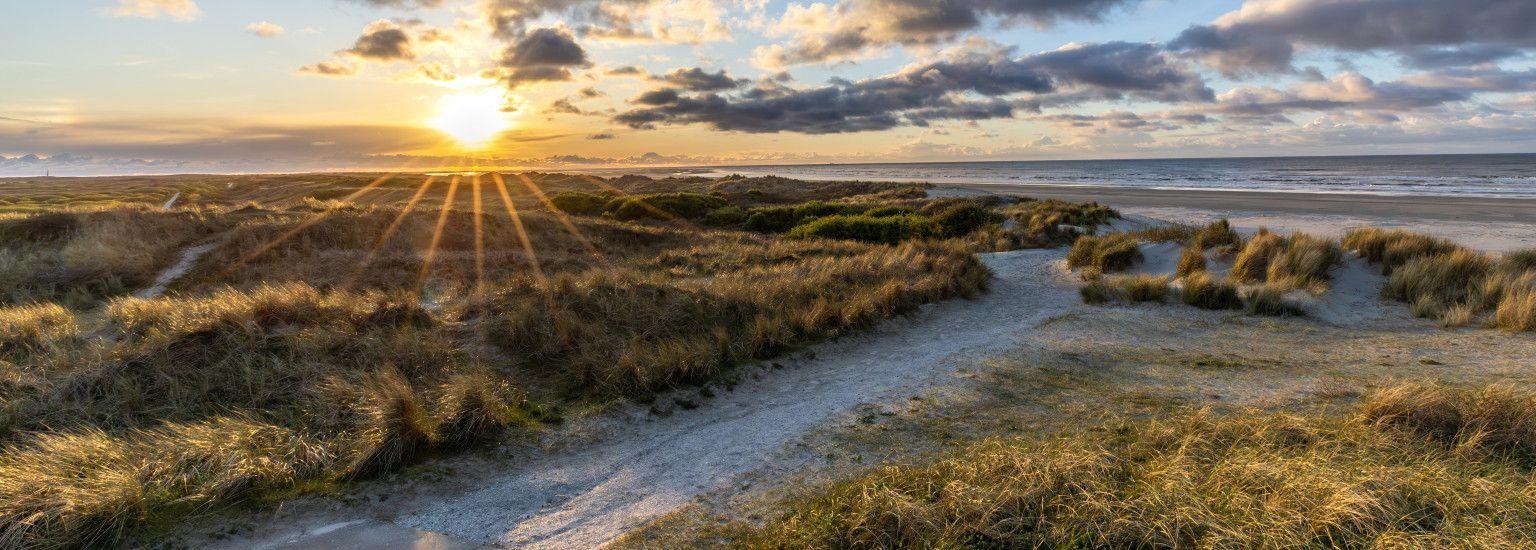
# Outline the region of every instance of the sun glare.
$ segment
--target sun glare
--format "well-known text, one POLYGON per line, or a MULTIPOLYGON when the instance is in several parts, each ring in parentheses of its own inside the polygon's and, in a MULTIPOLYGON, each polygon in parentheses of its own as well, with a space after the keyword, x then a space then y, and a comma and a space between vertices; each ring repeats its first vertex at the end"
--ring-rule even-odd
POLYGON ((450 136, 466 149, 479 149, 489 145, 492 140, 509 126, 506 114, 502 112, 501 107, 503 100, 495 90, 490 90, 480 93, 443 96, 439 101, 437 115, 431 122, 432 126, 450 136))

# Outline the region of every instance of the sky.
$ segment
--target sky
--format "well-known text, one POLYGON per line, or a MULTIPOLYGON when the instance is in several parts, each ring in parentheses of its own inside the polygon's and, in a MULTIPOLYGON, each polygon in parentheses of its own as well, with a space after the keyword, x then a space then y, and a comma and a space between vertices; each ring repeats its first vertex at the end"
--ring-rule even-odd
POLYGON ((820 0, 55 0, 9 3, 0 22, 0 175, 282 172, 469 167, 526 168, 1369 154, 1536 152, 1536 0, 820 0))

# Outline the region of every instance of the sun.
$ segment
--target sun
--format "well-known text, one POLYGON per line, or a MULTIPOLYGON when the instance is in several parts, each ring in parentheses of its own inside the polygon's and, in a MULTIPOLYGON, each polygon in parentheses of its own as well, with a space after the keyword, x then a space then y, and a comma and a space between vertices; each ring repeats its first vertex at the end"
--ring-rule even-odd
POLYGON ((480 149, 486 147, 497 135, 506 130, 509 124, 506 114, 502 110, 503 99, 494 89, 479 93, 450 95, 440 98, 436 117, 429 122, 432 126, 450 136, 466 149, 480 149))

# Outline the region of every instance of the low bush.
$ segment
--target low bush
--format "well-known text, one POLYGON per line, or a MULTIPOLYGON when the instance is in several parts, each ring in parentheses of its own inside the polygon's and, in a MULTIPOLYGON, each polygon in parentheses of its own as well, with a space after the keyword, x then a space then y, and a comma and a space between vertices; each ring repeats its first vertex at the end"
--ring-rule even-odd
POLYGON ((917 210, 911 207, 905 206, 885 206, 875 208, 868 210, 865 214, 872 217, 886 217, 917 214, 917 210))
POLYGON ((665 193, 614 198, 604 205, 603 212, 615 219, 627 221, 643 219, 668 220, 698 220, 713 210, 732 205, 729 201, 719 196, 699 193, 665 193))
POLYGON ((576 215, 596 215, 601 213, 606 205, 615 198, 611 195, 580 192, 562 192, 551 197, 551 203, 558 209, 566 213, 576 215))
POLYGON ((1082 236, 1077 239, 1067 256, 1068 267, 1079 268, 1092 267, 1104 273, 1123 271, 1130 268, 1141 256, 1138 239, 1133 235, 1124 232, 1101 236, 1082 236))
POLYGON ((1204 309, 1215 310, 1231 310, 1242 309, 1244 305, 1236 286, 1228 282, 1215 279, 1205 272, 1198 272, 1184 278, 1180 294, 1183 302, 1188 305, 1204 309))
POLYGON ((711 210, 703 217, 703 224, 718 227, 726 227, 737 226, 745 222, 747 218, 747 214, 745 210, 738 206, 732 205, 711 210))
POLYGON ((745 225, 746 230, 764 233, 784 233, 812 219, 835 215, 855 215, 863 212, 865 207, 850 204, 820 201, 811 201, 802 204, 787 206, 753 208, 748 210, 745 225))
POLYGON ((939 236, 939 232, 934 223, 927 218, 913 215, 882 217, 873 217, 865 215, 834 215, 814 219, 791 230, 787 236, 794 239, 815 238, 827 238, 849 240, 871 243, 893 244, 908 240, 939 236))
POLYGON ((972 204, 964 204, 951 207, 931 217, 935 236, 942 238, 956 238, 965 236, 985 226, 1001 222, 1002 216, 990 209, 972 204))

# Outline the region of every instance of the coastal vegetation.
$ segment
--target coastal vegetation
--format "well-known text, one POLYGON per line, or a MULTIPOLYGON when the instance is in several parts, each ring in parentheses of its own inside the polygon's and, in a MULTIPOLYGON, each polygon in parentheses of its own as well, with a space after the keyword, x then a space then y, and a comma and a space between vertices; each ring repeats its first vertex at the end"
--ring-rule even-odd
POLYGON ((1528 418, 1536 411, 1536 395, 1500 387, 1472 389, 1410 384, 1372 392, 1347 412, 1281 412, 1192 410, 1153 420, 1129 420, 1053 439, 994 438, 970 445, 944 458, 910 465, 884 466, 797 500, 785 514, 739 535, 740 546, 757 548, 1038 547, 1233 547, 1496 546, 1527 538, 1536 528, 1536 511, 1527 489, 1536 437, 1528 418))
POLYGON ((1017 245, 1057 243, 1063 222, 1094 224, 1111 216, 1098 205, 925 198, 910 185, 854 183, 813 184, 775 178, 609 178, 534 173, 395 177, 333 176, 328 186, 260 179, 264 184, 199 185, 171 208, 132 203, 9 215, 0 221, 0 273, 10 284, 0 310, 0 547, 116 546, 176 518, 238 503, 261 503, 389 472, 425 458, 502 437, 535 434, 575 413, 720 379, 736 367, 851 333, 932 302, 984 293, 991 274, 973 253, 980 242, 1007 233, 1017 245), (1039 223, 1001 226, 1025 212, 1039 223), (180 262, 187 268, 168 281, 158 276, 180 262), (158 281, 167 292, 135 295, 158 281))

